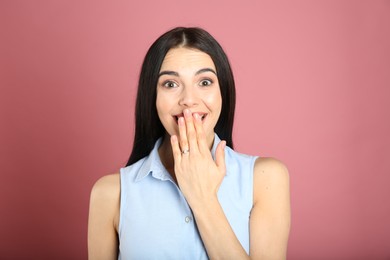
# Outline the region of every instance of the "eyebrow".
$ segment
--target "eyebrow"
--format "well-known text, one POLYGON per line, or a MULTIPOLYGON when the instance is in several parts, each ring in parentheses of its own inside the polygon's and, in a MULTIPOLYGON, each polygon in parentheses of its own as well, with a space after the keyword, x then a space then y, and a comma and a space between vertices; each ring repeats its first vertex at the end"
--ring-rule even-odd
POLYGON ((204 68, 202 69, 201 69, 195 73, 195 75, 199 75, 199 74, 207 72, 211 72, 216 75, 218 74, 212 69, 210 68, 204 68))
MULTIPOLYGON (((170 75, 179 77, 179 73, 174 71, 161 71, 158 76, 161 77, 159 76, 166 75, 170 75)), ((201 69, 194 74, 197 75, 207 72, 211 72, 216 75, 218 74, 212 69, 210 68, 205 68, 201 69)))

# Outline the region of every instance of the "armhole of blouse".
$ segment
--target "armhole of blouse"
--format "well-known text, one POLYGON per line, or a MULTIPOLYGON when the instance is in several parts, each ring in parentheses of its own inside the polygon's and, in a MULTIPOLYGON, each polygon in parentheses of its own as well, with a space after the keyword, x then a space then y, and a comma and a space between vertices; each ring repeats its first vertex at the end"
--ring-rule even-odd
POLYGON ((256 161, 259 157, 260 156, 252 156, 251 167, 251 172, 250 179, 251 185, 249 185, 250 189, 250 194, 251 208, 253 208, 254 198, 254 184, 255 186, 254 179, 254 173, 256 161))
POLYGON ((123 210, 123 205, 125 205, 124 201, 125 199, 125 190, 123 187, 124 179, 123 181, 124 175, 123 168, 121 168, 120 171, 119 176, 120 174, 120 201, 119 214, 118 235, 120 239, 120 237, 122 232, 121 232, 123 228, 123 210))

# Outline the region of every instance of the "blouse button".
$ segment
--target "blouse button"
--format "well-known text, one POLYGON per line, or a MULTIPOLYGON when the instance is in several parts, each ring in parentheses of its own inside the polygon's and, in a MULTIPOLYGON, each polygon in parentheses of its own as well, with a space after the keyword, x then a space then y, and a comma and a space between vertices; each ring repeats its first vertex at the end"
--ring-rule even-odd
POLYGON ((191 216, 186 216, 185 219, 186 224, 187 223, 191 222, 192 218, 191 216))

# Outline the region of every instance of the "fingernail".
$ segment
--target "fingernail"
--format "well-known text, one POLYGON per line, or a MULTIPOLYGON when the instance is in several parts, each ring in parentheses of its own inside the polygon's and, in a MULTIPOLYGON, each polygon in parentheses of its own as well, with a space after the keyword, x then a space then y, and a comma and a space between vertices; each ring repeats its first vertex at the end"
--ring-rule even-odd
POLYGON ((193 115, 196 120, 199 121, 200 117, 199 114, 196 113, 193 115))
POLYGON ((188 116, 190 115, 190 110, 189 109, 185 109, 184 112, 185 115, 188 116))
POLYGON ((222 148, 223 150, 226 146, 226 141, 223 141, 222 144, 222 148))
POLYGON ((178 123, 181 125, 185 124, 184 123, 184 118, 183 117, 179 117, 178 119, 178 123))

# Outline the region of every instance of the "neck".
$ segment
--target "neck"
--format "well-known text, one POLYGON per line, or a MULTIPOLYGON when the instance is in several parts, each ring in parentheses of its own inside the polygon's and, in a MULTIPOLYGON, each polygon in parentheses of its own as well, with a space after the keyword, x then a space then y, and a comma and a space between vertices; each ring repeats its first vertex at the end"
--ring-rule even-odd
POLYGON ((176 177, 174 171, 174 161, 171 144, 170 141, 170 137, 167 133, 163 138, 163 140, 159 148, 158 147, 158 151, 160 158, 160 159, 163 165, 170 174, 175 181, 176 181, 176 177))

